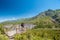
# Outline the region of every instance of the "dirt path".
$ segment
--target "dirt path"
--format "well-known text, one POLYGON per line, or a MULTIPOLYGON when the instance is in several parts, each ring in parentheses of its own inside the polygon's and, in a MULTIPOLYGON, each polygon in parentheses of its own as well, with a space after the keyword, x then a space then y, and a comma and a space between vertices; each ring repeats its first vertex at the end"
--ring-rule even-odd
POLYGON ((11 39, 9 40, 13 40, 15 39, 11 39))

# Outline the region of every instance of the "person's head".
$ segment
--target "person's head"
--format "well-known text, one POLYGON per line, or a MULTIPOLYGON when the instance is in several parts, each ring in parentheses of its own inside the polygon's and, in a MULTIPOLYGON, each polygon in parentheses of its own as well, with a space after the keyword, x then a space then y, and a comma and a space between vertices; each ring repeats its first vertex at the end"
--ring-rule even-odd
POLYGON ((21 23, 21 27, 24 27, 24 23, 21 23))

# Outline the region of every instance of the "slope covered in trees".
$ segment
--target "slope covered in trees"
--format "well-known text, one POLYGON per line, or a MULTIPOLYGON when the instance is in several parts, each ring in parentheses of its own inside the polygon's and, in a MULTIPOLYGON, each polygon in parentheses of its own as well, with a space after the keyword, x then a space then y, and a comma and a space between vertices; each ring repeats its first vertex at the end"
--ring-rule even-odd
POLYGON ((60 33, 59 35, 60 31, 60 30, 51 30, 43 29, 45 30, 41 29, 32 29, 34 30, 30 30, 25 33, 20 34, 16 34, 14 38, 16 40, 60 40, 60 33))
POLYGON ((38 15, 31 18, 21 19, 8 21, 0 23, 0 39, 3 40, 9 40, 9 39, 4 32, 5 28, 3 26, 7 24, 7 25, 10 24, 14 24, 12 25, 23 23, 30 23, 36 25, 32 30, 27 30, 27 32, 26 33, 18 34, 15 35, 14 40, 60 40, 60 33, 59 35, 60 30, 47 30, 49 29, 45 30, 44 28, 49 28, 51 29, 56 28, 60 28, 60 9, 56 10, 53 10, 49 9, 49 10, 39 13, 38 15), (43 28, 42 30, 39 28, 43 28))
POLYGON ((48 9, 48 10, 40 13, 36 16, 29 19, 28 20, 29 23, 33 23, 33 24, 37 25, 38 28, 60 28, 60 10, 54 10, 48 9))

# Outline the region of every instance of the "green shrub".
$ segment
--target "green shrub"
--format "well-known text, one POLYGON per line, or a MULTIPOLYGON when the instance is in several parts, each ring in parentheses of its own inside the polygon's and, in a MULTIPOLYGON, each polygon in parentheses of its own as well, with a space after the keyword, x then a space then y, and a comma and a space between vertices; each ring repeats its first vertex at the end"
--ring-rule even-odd
POLYGON ((9 38, 7 36, 0 34, 0 40, 9 40, 9 38))
POLYGON ((20 34, 16 34, 14 38, 16 40, 60 40, 60 36, 59 32, 60 32, 59 30, 49 30, 43 29, 45 30, 41 29, 34 29, 30 30, 25 33, 20 34))

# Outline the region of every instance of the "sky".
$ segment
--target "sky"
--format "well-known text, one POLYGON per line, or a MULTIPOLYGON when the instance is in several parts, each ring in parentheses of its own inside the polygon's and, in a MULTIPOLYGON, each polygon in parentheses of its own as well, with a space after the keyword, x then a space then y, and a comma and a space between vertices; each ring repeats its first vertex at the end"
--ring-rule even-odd
POLYGON ((9 20, 14 20, 24 18, 29 18, 37 15, 41 12, 49 9, 60 9, 60 0, 0 0, 0 22, 6 21, 9 20))

